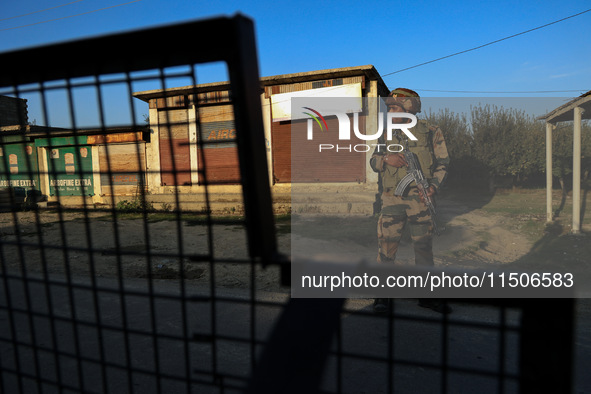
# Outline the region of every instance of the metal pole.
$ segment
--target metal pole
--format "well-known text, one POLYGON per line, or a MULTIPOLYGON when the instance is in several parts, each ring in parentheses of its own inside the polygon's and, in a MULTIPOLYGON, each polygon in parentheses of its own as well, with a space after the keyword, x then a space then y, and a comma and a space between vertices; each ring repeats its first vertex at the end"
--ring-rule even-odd
POLYGON ((573 393, 573 378, 575 299, 564 298, 566 299, 533 299, 523 300, 524 304, 522 311, 521 323, 520 362, 521 370, 519 393, 533 393, 550 392, 573 393), (554 313, 550 319, 547 312, 550 308, 554 313))
POLYGON ((552 174, 552 131, 555 127, 550 123, 546 123, 546 201, 546 206, 547 222, 552 222, 553 217, 552 208, 552 181, 553 183, 552 174))
POLYGON ((581 107, 575 107, 573 121, 574 119, 573 144, 573 212, 572 233, 575 234, 579 233, 581 228, 580 220, 581 214, 581 198, 580 194, 581 188, 581 127, 582 113, 583 111, 581 107))

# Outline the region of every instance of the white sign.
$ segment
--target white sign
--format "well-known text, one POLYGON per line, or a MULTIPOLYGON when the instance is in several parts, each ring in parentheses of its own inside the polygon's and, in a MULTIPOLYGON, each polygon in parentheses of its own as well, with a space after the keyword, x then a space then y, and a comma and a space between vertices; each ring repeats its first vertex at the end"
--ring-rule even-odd
POLYGON ((351 108, 347 108, 346 113, 362 112, 361 83, 355 83, 323 88, 312 89, 301 91, 276 94, 271 96, 272 116, 274 122, 308 118, 305 114, 298 112, 292 114, 291 107, 291 99, 297 97, 308 97, 321 98, 328 97, 332 98, 336 97, 355 98, 359 100, 352 100, 351 108))

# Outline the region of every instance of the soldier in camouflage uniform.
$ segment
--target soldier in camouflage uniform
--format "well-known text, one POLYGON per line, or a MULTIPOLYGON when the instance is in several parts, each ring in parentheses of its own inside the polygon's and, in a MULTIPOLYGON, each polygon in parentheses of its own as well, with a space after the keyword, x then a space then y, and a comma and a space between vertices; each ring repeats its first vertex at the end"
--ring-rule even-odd
MULTIPOLYGON (((416 266, 434 266, 432 247, 433 225, 428 209, 414 181, 404 196, 394 196, 394 189, 407 173, 407 163, 402 153, 390 153, 382 144, 390 145, 394 144, 407 146, 409 150, 416 154, 425 177, 431 186, 425 192, 433 199, 446 177, 449 158, 443 134, 439 127, 430 126, 423 120, 418 120, 417 125, 409 130, 418 140, 413 142, 400 132, 393 135, 393 140, 385 141, 385 132, 380 139, 372 155, 370 163, 373 170, 379 173, 379 183, 382 203, 378 226, 378 262, 394 262, 405 225, 409 223, 411 237, 414 248, 416 266)), ((416 114, 421 110, 420 98, 416 92, 402 87, 392 91, 387 101, 388 112, 404 112, 416 114)), ((421 300, 419 304, 442 312, 446 311, 447 307, 439 301, 421 300)), ((386 312, 388 299, 376 299, 374 306, 375 312, 386 312)), ((394 119, 394 123, 403 123, 409 119, 394 119)))

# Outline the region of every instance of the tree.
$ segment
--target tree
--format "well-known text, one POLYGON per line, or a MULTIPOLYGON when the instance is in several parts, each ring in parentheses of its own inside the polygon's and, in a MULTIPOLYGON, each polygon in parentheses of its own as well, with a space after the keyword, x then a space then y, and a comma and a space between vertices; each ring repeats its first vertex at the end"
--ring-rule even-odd
POLYGON ((463 179, 477 175, 473 172, 478 168, 473 164, 474 160, 472 152, 473 137, 468 124, 466 114, 458 114, 453 112, 446 108, 436 113, 430 112, 424 116, 429 124, 439 126, 444 134, 448 151, 450 158, 450 170, 449 168, 450 177, 463 179))
MULTIPOLYGON (((553 156, 552 167, 553 176, 558 178, 564 197, 568 191, 567 184, 568 177, 572 175, 573 159, 573 125, 571 121, 566 123, 558 123, 552 134, 552 142, 553 156)), ((581 137, 581 170, 583 179, 587 181, 591 167, 591 125, 587 122, 582 124, 581 137)))
POLYGON ((486 105, 471 108, 471 122, 474 139, 474 155, 485 164, 488 169, 490 178, 494 184, 494 176, 511 176, 514 186, 525 177, 536 173, 540 171, 544 159, 543 134, 543 128, 541 123, 534 120, 524 112, 516 109, 486 105))

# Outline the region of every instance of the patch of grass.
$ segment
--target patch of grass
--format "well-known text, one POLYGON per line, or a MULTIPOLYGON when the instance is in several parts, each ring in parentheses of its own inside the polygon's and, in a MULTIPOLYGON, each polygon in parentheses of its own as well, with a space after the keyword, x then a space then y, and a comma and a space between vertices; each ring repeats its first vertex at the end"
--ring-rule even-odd
POLYGON ((303 204, 304 205, 299 205, 295 207, 295 211, 299 214, 319 214, 321 211, 321 207, 317 205, 313 205, 303 204))
POLYGON ((239 225, 245 222, 245 216, 213 216, 209 217, 204 214, 198 214, 192 213, 190 214, 182 215, 182 219, 187 226, 205 226, 209 223, 210 217, 214 224, 228 225, 237 224, 239 225))
POLYGON ((278 214, 280 215, 275 215, 275 222, 278 223, 291 223, 292 215, 290 214, 278 214))
POLYGON ((485 205, 482 208, 483 211, 490 213, 497 213, 511 215, 545 215, 545 191, 537 190, 530 193, 512 193, 508 194, 500 193, 495 194, 493 198, 485 205))
POLYGON ((147 221, 151 223, 153 223, 165 221, 174 221, 178 219, 178 217, 176 213, 172 212, 152 212, 147 214, 147 221))
POLYGON ((115 209, 122 212, 127 213, 140 213, 146 211, 153 211, 154 209, 153 204, 142 199, 138 198, 134 198, 132 201, 126 200, 122 200, 117 203, 115 209))
POLYGON ((286 235, 291 233, 292 229, 291 225, 292 221, 292 217, 291 214, 282 214, 280 215, 276 215, 275 218, 275 224, 276 234, 279 235, 286 235))
POLYGON ((522 221, 519 223, 514 225, 514 229, 518 230, 530 240, 533 241, 538 240, 543 233, 545 228, 545 220, 540 219, 536 219, 518 218, 522 221))
MULTIPOLYGON (((508 228, 522 233, 532 241, 536 241, 544 236, 544 232, 546 220, 546 189, 520 189, 516 191, 500 190, 493 194, 473 194, 468 190, 455 190, 453 196, 447 197, 487 214, 502 215, 508 228)), ((572 196, 568 196, 563 202, 561 190, 553 190, 552 199, 552 209, 555 214, 554 220, 562 224, 565 228, 572 223, 572 196)), ((587 226, 591 225, 591 202, 587 193, 584 189, 581 196, 583 213, 582 225, 587 226)))

